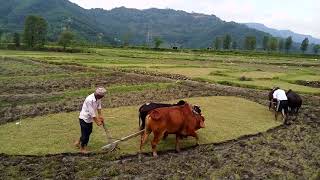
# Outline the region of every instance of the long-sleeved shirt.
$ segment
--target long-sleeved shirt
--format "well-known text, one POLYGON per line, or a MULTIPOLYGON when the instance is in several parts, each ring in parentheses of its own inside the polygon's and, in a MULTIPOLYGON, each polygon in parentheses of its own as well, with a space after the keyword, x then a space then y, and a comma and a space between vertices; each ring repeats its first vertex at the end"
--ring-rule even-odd
POLYGON ((102 107, 101 104, 101 100, 96 100, 96 99, 93 92, 93 94, 88 95, 84 102, 80 114, 79 118, 83 120, 87 123, 92 123, 93 121, 93 117, 96 117, 96 111, 102 107))
POLYGON ((288 100, 286 94, 284 90, 280 89, 279 89, 275 91, 274 90, 273 97, 273 98, 279 100, 277 101, 288 100))

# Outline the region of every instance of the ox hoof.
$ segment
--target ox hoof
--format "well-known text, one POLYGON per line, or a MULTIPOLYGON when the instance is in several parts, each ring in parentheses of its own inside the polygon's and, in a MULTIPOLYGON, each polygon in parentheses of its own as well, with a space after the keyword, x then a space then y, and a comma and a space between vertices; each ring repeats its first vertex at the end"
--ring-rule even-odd
POLYGON ((138 157, 138 161, 141 162, 142 162, 142 154, 139 154, 138 157))
POLYGON ((153 153, 153 157, 156 158, 158 157, 157 153, 153 153))

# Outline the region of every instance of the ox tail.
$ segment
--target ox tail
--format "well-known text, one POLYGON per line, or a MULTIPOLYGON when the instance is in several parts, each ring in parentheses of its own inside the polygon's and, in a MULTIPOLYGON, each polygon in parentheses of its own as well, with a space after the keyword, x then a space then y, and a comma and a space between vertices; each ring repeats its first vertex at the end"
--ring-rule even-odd
POLYGON ((148 112, 139 112, 139 129, 142 130, 145 128, 145 124, 147 113, 148 112))
POLYGON ((142 130, 144 129, 144 124, 143 126, 144 122, 142 121, 144 121, 141 116, 141 112, 139 112, 138 120, 139 122, 139 129, 142 130))
POLYGON ((141 131, 141 118, 140 111, 138 117, 139 128, 141 131))

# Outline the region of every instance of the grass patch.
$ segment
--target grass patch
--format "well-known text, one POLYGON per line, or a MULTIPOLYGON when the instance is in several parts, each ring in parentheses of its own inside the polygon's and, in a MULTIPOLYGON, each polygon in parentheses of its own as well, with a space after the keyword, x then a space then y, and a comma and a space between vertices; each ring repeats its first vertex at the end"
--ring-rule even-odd
POLYGON ((244 76, 249 78, 262 79, 272 79, 274 77, 284 75, 285 73, 269 72, 253 71, 245 71, 247 72, 231 73, 227 74, 234 77, 242 77, 244 76))
MULTIPOLYGON (((10 123, 0 126, 0 143, 6 145, 0 147, 0 153, 15 154, 34 154, 38 155, 55 153, 70 152, 78 152, 72 145, 73 141, 79 137, 80 129, 78 119, 79 112, 53 114, 40 117, 23 119, 20 122, 20 126, 15 123, 10 123)), ((223 141, 236 138, 242 135, 257 133, 279 125, 280 121, 276 122, 273 118, 272 113, 268 111, 266 107, 244 99, 235 97, 202 97, 198 98, 185 99, 193 104, 197 104, 201 106, 204 115, 206 119, 206 128, 198 131, 200 138, 200 143, 204 144, 223 141)), ((103 110, 109 130, 114 138, 119 138, 137 131, 138 127, 138 106, 129 106, 103 110)), ((89 147, 91 151, 99 151, 101 146, 106 145, 106 138, 103 129, 94 125, 93 133, 90 140, 89 147)), ((119 145, 121 149, 117 154, 132 153, 136 153, 139 148, 139 136, 119 145)), ((174 144, 175 140, 174 136, 170 135, 166 141, 161 141, 158 148, 159 150, 174 149, 174 144)), ((182 140, 182 147, 194 145, 195 141, 192 137, 182 140)), ((143 150, 150 151, 149 141, 143 150)), ((171 101, 176 102, 177 100, 171 101)))
MULTIPOLYGON (((141 91, 153 89, 158 89, 158 90, 170 88, 174 87, 176 85, 173 83, 144 83, 146 84, 132 85, 116 85, 107 87, 107 92, 111 94, 116 93, 123 93, 141 91)), ((64 92, 64 93, 63 97, 66 98, 78 97, 82 97, 92 93, 95 90, 90 88, 88 89, 82 89, 74 91, 70 91, 64 92)))

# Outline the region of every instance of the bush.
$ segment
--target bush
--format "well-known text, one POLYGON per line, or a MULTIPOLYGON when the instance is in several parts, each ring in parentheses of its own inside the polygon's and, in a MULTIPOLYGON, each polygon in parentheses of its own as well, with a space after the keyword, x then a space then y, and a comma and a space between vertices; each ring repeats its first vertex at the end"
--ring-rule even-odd
POLYGON ((241 81, 252 81, 252 78, 249 78, 245 76, 242 76, 238 79, 241 81))
POLYGON ((212 76, 229 76, 222 71, 212 71, 214 72, 210 72, 209 75, 212 76))

